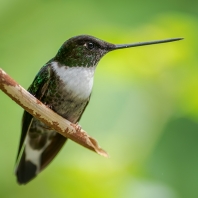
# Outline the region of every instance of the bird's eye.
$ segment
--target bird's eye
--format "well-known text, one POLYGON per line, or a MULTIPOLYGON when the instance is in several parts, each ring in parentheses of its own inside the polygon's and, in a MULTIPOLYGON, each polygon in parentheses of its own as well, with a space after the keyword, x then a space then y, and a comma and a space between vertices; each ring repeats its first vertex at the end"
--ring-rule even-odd
POLYGON ((95 47, 94 43, 90 42, 89 41, 86 45, 89 50, 91 50, 95 47))

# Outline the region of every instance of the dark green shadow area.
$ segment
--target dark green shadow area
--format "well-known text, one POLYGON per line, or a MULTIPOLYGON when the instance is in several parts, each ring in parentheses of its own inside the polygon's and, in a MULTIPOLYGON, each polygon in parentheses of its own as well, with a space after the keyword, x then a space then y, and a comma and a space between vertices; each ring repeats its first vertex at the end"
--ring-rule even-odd
POLYGON ((162 136, 156 146, 152 156, 148 162, 148 172, 151 177, 151 179, 158 180, 158 182, 163 182, 173 187, 178 191, 179 197, 184 198, 189 197, 194 198, 198 197, 198 190, 197 186, 198 182, 198 129, 198 123, 195 122, 187 118, 179 118, 173 120, 168 123, 164 131, 162 136))

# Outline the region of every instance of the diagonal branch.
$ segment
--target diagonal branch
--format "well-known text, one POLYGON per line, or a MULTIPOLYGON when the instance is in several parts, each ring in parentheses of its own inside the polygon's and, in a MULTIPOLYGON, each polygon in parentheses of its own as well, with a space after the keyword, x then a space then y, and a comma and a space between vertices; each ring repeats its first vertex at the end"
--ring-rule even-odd
POLYGON ((70 122, 59 115, 57 114, 32 95, 22 87, 9 76, 0 68, 0 89, 12 99, 29 113, 46 124, 65 137, 66 137, 87 148, 105 157, 108 157, 108 155, 103 149, 99 147, 96 140, 91 137, 78 125, 70 122))

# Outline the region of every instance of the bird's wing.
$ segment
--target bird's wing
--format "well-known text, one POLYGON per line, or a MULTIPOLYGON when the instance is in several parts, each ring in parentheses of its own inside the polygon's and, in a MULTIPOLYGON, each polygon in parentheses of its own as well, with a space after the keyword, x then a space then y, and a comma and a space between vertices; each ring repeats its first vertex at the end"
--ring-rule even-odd
MULTIPOLYGON (((43 66, 35 78, 33 82, 29 88, 28 87, 28 91, 38 99, 41 100, 48 87, 49 81, 50 81, 50 77, 52 72, 51 67, 48 66, 50 65, 43 66)), ((22 122, 22 129, 20 141, 17 157, 17 161, 18 161, 19 155, 23 146, 24 141, 27 133, 32 121, 33 116, 27 112, 25 110, 24 112, 22 122)))

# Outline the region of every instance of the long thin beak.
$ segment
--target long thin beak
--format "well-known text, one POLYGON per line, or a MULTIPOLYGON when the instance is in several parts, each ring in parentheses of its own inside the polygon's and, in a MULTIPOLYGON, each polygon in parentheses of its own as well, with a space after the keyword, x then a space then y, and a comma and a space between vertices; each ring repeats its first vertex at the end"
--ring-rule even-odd
POLYGON ((115 45, 115 48, 111 50, 113 50, 127 48, 141 46, 148 45, 157 44, 170 42, 182 40, 184 38, 172 38, 168 39, 162 40, 151 41, 145 42, 141 42, 129 44, 121 44, 115 45))

